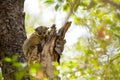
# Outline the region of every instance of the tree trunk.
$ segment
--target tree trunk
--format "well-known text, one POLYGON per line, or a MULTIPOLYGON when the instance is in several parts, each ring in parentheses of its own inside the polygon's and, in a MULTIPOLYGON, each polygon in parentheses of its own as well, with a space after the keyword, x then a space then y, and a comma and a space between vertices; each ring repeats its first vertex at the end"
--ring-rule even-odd
POLYGON ((12 63, 5 62, 4 59, 6 57, 10 57, 10 58, 14 55, 18 55, 18 61, 21 62, 25 62, 26 60, 23 53, 22 48, 23 43, 26 38, 26 36, 24 26, 24 14, 23 12, 24 0, 0 0, 0 61, 2 62, 1 66, 4 79, 5 80, 16 80, 15 77, 15 73, 16 73, 18 69, 17 68, 12 66, 12 63))

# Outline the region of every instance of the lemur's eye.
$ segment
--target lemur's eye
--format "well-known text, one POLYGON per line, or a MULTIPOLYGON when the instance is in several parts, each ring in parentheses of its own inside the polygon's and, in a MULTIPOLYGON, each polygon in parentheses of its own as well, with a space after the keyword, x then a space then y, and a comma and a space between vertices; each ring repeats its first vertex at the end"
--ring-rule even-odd
POLYGON ((43 32, 44 35, 46 32, 43 32))
POLYGON ((39 35, 42 35, 42 33, 39 33, 39 35))

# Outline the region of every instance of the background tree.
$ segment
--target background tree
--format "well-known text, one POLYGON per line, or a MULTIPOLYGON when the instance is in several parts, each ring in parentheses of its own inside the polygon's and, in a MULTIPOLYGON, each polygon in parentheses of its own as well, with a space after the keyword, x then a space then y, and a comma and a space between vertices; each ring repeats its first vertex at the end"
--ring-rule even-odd
POLYGON ((3 74, 4 80, 16 80, 16 78, 15 73, 20 71, 21 70, 16 67, 17 66, 16 64, 18 63, 12 64, 14 63, 9 62, 11 60, 9 59, 13 57, 13 55, 17 55, 19 57, 15 57, 12 59, 13 61, 17 60, 17 62, 25 62, 26 60, 23 53, 22 48, 23 43, 26 38, 25 30, 24 25, 24 17, 25 19, 23 11, 24 4, 24 0, 0 0, 0 59, 2 71, 3 74), (4 60, 6 57, 6 61, 4 60), (6 62, 7 60, 8 62, 6 62))

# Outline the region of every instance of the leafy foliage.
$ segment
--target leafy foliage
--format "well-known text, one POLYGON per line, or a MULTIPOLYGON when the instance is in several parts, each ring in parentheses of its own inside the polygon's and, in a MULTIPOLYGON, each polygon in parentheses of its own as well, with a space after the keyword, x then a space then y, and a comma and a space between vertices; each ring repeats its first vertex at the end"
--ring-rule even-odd
MULTIPOLYGON (((59 68, 60 72, 59 76, 63 79, 61 80, 119 80, 120 78, 120 63, 119 65, 120 59, 119 60, 120 54, 120 46, 119 48, 120 42, 120 0, 77 0, 75 4, 74 5, 75 5, 71 14, 71 19, 75 25, 79 26, 83 26, 88 29, 89 29, 90 33, 87 34, 91 36, 89 37, 80 37, 76 43, 76 44, 65 48, 71 48, 67 51, 65 52, 68 54, 72 54, 72 52, 74 56, 71 59, 70 57, 66 60, 64 60, 64 56, 66 59, 67 57, 63 55, 62 57, 60 66, 58 66, 56 63, 55 66, 59 68), (74 54, 77 53, 79 54, 74 54)), ((73 7, 73 4, 75 0, 45 0, 45 4, 52 5, 54 5, 54 7, 56 11, 61 10, 65 12, 67 12, 73 7)), ((58 73, 56 70, 55 74, 58 75, 58 73)), ((9 59, 7 59, 7 61, 12 61, 9 59)), ((26 17, 29 18, 29 16, 26 17)))
POLYGON ((53 4, 54 2, 54 0, 46 0, 45 3, 48 4, 53 4))
POLYGON ((15 55, 13 56, 12 57, 12 58, 7 57, 3 60, 10 63, 11 63, 13 67, 15 67, 19 69, 17 73, 16 71, 15 78, 16 76, 16 80, 21 80, 23 76, 27 74, 26 72, 27 72, 24 65, 25 64, 21 64, 23 63, 17 61, 18 57, 19 56, 15 55))
MULTIPOLYGON (((78 80, 82 79, 89 80, 119 80, 120 76, 120 67, 119 63, 120 59, 119 60, 120 53, 119 55, 120 48, 119 50, 120 41, 119 43, 120 36, 119 32, 120 26, 120 6, 120 1, 118 0, 78 0, 76 4, 75 5, 73 12, 71 16, 72 19, 76 25, 83 26, 87 27, 90 31, 90 33, 91 37, 80 37, 80 38, 76 44, 71 47, 75 47, 74 51, 79 53, 79 55, 77 55, 73 58, 66 61, 61 62, 61 71, 62 71, 61 75, 68 75, 66 76, 62 76, 62 79, 65 80, 78 80)), ((71 6, 74 1, 75 0, 66 0, 61 2, 63 3, 60 5, 59 6, 63 11, 67 11, 73 6, 71 6)), ((58 10, 58 7, 56 8, 55 6, 56 10, 58 10)))

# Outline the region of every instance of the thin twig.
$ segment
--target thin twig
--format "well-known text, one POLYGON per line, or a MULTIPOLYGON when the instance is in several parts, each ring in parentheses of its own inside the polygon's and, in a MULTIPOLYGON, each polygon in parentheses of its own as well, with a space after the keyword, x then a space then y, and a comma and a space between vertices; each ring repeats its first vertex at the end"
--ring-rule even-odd
POLYGON ((67 16, 66 17, 64 21, 63 26, 65 26, 67 21, 68 21, 68 20, 73 12, 75 5, 76 4, 78 0, 74 0, 73 4, 72 2, 70 8, 70 9, 67 16))

